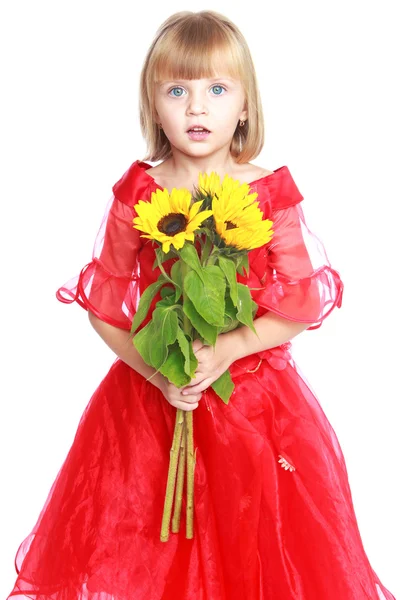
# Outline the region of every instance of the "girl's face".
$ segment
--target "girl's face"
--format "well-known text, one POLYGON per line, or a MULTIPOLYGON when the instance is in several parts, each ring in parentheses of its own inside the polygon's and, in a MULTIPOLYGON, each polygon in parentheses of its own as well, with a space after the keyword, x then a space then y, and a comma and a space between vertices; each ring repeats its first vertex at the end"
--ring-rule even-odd
POLYGON ((165 134, 169 140, 173 151, 176 150, 188 155, 199 158, 208 156, 224 148, 229 152, 230 145, 239 120, 246 120, 245 97, 243 86, 239 80, 223 76, 216 78, 209 79, 161 81, 156 85, 155 94, 155 105, 157 116, 157 122, 161 124, 165 134), (198 132, 193 131, 193 127, 201 127, 208 131, 198 132))

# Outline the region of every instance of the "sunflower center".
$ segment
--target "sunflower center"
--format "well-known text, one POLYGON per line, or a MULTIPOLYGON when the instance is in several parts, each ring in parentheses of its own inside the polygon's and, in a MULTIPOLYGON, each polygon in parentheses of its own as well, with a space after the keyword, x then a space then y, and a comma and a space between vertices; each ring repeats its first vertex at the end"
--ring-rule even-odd
POLYGON ((188 222, 187 218, 183 214, 177 213, 170 213, 162 218, 157 225, 158 230, 165 234, 169 236, 173 236, 181 232, 186 230, 186 226, 188 222))
POLYGON ((233 229, 238 227, 233 223, 231 221, 227 221, 226 224, 227 224, 226 229, 228 230, 233 229))

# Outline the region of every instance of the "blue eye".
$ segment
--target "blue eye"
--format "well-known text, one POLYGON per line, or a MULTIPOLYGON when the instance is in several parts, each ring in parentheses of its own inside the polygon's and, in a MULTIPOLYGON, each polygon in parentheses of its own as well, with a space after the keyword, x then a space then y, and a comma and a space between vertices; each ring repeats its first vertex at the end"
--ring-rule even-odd
MULTIPOLYGON (((182 87, 178 86, 174 86, 168 93, 168 95, 172 95, 172 96, 177 98, 181 97, 185 94, 185 90, 182 87)), ((221 85, 215 85, 211 88, 213 91, 214 95, 221 95, 227 90, 221 85)))
POLYGON ((223 86, 219 85, 214 85, 212 88, 214 91, 217 90, 216 95, 222 95, 223 90, 225 90, 225 88, 223 86))
POLYGON ((175 97, 181 97, 183 94, 183 88, 179 87, 175 87, 171 89, 169 93, 170 95, 173 92, 178 91, 179 93, 177 94, 173 93, 172 95, 175 97))

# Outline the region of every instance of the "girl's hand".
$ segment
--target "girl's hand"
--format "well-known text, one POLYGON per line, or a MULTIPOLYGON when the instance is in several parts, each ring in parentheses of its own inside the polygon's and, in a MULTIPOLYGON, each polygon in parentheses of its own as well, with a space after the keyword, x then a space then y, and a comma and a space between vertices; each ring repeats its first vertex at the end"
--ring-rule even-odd
POLYGON ((193 394, 201 393, 205 390, 225 372, 232 363, 233 359, 230 356, 231 354, 227 345, 228 338, 224 338, 224 334, 219 334, 215 347, 202 344, 200 340, 193 341, 193 350, 196 356, 198 363, 194 379, 193 377, 190 384, 180 389, 184 398, 188 398, 193 394))
POLYGON ((197 408, 200 400, 202 396, 202 393, 197 393, 191 392, 190 395, 182 396, 181 392, 183 388, 178 388, 173 384, 165 377, 163 376, 159 389, 170 404, 178 409, 181 409, 187 411, 191 411, 197 408))

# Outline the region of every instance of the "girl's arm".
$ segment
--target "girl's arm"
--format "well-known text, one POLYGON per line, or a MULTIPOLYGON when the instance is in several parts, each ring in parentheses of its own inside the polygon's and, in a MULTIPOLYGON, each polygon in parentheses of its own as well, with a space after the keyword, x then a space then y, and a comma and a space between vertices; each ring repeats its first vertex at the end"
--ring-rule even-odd
POLYGON ((157 374, 155 369, 144 362, 141 356, 133 344, 130 331, 116 327, 100 319, 88 309, 88 315, 90 323, 98 334, 114 353, 124 362, 147 379, 150 377, 152 378, 148 380, 160 390, 166 379, 159 371, 157 374), (156 373, 153 377, 150 376, 156 373))
POLYGON ((215 348, 208 346, 203 346, 199 340, 195 340, 193 346, 196 356, 199 362, 195 377, 191 379, 191 384, 182 388, 182 394, 196 394, 205 390, 237 360, 251 354, 264 351, 287 342, 302 331, 309 327, 309 323, 297 322, 281 317, 272 312, 268 312, 253 321, 260 340, 249 327, 243 326, 229 332, 221 334, 217 337, 215 348))
POLYGON ((219 344, 223 352, 229 359, 230 363, 246 356, 273 348, 287 342, 308 328, 310 324, 290 320, 282 317, 272 312, 268 312, 264 315, 255 319, 253 323, 259 337, 258 338, 249 327, 244 326, 218 336, 217 345, 219 344))

